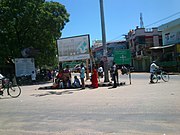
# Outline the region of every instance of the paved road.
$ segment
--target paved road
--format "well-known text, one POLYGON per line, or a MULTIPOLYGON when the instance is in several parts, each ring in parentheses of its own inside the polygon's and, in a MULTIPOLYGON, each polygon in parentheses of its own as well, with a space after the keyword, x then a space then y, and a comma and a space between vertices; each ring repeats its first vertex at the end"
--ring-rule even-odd
POLYGON ((149 74, 143 73, 132 73, 132 85, 128 85, 128 76, 121 76, 121 81, 126 81, 127 85, 112 89, 106 87, 102 87, 95 89, 86 88, 85 90, 74 89, 64 90, 66 89, 58 90, 38 90, 39 87, 49 85, 48 84, 29 86, 22 86, 22 95, 17 98, 11 98, 7 96, 0 97, 0 135, 180 135, 180 75, 173 75, 168 83, 162 82, 155 84, 149 84, 149 74))

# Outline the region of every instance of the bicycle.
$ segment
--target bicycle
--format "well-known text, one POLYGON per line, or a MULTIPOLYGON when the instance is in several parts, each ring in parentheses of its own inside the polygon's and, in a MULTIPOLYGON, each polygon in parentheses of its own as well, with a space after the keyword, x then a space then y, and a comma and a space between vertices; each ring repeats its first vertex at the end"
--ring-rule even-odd
POLYGON ((7 90, 7 94, 13 98, 14 98, 18 97, 21 93, 21 89, 17 83, 15 78, 11 79, 14 81, 9 81, 11 80, 7 78, 3 78, 2 80, 1 78, 1 82, 2 84, 0 88, 0 95, 4 96, 3 95, 4 91, 7 90))
POLYGON ((168 73, 160 69, 156 70, 153 74, 152 72, 152 81, 153 83, 157 83, 158 81, 162 79, 164 82, 168 82, 170 78, 168 73))

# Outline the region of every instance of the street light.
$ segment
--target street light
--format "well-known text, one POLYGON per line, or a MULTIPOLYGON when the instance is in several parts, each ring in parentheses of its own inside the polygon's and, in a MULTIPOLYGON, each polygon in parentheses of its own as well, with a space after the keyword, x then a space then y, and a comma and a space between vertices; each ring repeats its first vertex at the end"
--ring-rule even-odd
POLYGON ((103 0, 100 0, 100 6, 101 20, 102 35, 103 52, 103 56, 104 68, 104 73, 105 79, 104 77, 104 82, 109 82, 108 68, 107 53, 106 39, 105 26, 104 15, 103 0))

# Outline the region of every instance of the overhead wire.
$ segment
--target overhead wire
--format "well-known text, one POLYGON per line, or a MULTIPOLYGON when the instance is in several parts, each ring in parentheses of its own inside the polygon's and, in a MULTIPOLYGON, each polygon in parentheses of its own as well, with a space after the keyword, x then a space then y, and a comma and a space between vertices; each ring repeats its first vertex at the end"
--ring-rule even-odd
MULTIPOLYGON (((168 19, 176 15, 180 14, 180 12, 176 12, 178 13, 175 13, 169 16, 155 22, 147 25, 144 27, 148 27, 151 26, 160 22, 168 19)), ((121 34, 121 35, 114 38, 110 40, 109 41, 109 42, 114 40, 124 35, 127 35, 125 34, 121 34)))
POLYGON ((160 22, 168 19, 178 14, 180 14, 180 12, 178 12, 176 13, 171 15, 167 17, 162 19, 150 24, 145 26, 146 27, 148 27, 152 25, 156 24, 160 22))

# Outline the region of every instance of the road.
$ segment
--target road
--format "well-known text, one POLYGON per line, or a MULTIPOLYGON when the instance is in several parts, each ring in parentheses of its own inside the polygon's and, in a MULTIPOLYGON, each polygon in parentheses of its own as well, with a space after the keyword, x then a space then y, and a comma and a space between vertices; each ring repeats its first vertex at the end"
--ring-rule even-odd
POLYGON ((5 95, 0 98, 0 135, 180 135, 180 75, 170 75, 170 82, 163 82, 162 80, 156 84, 149 84, 149 73, 132 73, 132 83, 130 86, 127 75, 121 76, 121 81, 126 81, 126 85, 112 89, 109 87, 100 87, 96 89, 92 89, 86 88, 85 90, 75 89, 47 90, 38 90, 39 87, 51 85, 49 84, 45 84, 29 86, 22 86, 22 94, 17 98, 12 98, 5 95))

